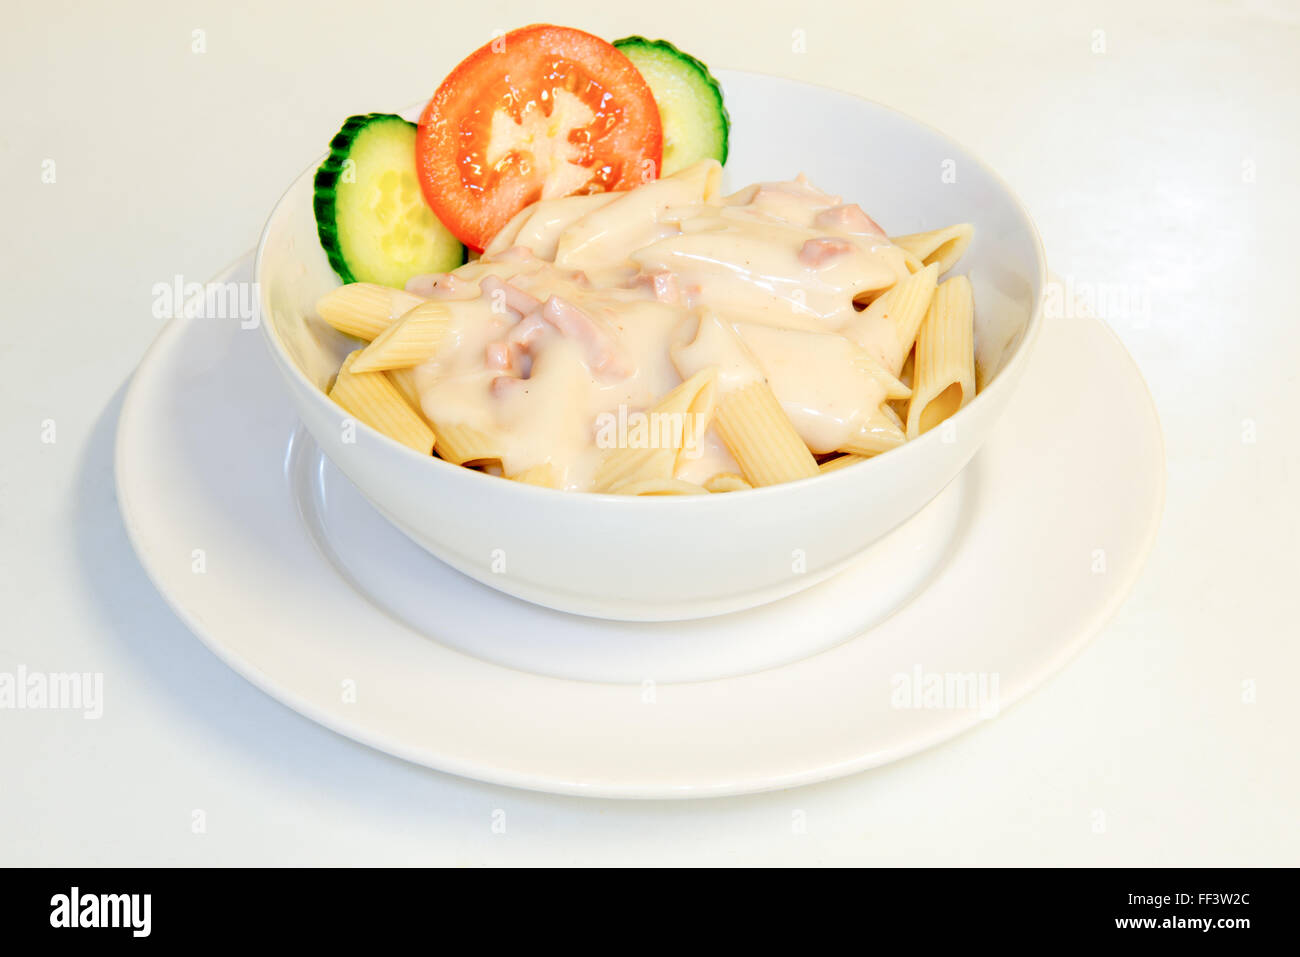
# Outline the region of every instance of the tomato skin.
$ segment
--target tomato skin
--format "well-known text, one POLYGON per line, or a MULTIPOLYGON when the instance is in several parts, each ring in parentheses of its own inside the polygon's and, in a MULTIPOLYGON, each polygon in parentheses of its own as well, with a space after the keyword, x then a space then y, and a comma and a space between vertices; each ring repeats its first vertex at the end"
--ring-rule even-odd
POLYGON ((515 30, 477 49, 450 73, 429 101, 417 125, 416 164, 424 197, 438 218, 465 244, 480 251, 517 211, 539 198, 548 181, 529 156, 512 151, 503 159, 488 159, 488 148, 503 111, 519 125, 525 113, 555 107, 557 92, 565 90, 579 100, 594 116, 586 126, 565 129, 560 150, 579 159, 565 168, 570 178, 582 175, 583 168, 591 169, 591 178, 572 192, 594 192, 630 188, 657 176, 662 156, 662 131, 658 108, 649 87, 629 59, 604 40, 576 29, 540 24, 515 30))

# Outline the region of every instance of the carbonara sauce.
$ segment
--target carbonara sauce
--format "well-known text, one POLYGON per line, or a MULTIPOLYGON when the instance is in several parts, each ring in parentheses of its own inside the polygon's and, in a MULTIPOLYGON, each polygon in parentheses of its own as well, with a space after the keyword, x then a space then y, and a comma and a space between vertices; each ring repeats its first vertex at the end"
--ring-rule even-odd
MULTIPOLYGON (((901 364, 895 332, 887 322, 870 322, 858 303, 909 275, 903 254, 861 209, 815 189, 801 176, 794 181, 756 184, 724 198, 717 195, 720 167, 710 160, 629 191, 544 200, 520 212, 489 245, 482 256, 450 273, 414 278, 407 289, 449 304, 451 332, 436 358, 416 368, 416 384, 425 413, 434 423, 471 426, 496 436, 507 476, 549 462, 566 489, 589 490, 604 449, 597 443, 597 419, 649 410, 681 381, 704 368, 716 368, 718 397, 748 382, 765 377, 800 435, 814 452, 832 452, 854 434, 885 398, 885 388, 853 359, 864 351, 885 366, 901 364)), ((683 458, 676 477, 701 484, 714 474, 739 470, 712 428, 683 458)))

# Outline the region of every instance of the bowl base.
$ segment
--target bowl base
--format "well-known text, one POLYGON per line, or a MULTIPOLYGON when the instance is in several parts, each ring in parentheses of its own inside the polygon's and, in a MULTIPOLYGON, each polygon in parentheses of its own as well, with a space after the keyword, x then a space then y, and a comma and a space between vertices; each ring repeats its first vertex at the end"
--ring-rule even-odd
POLYGON ((785 585, 759 600, 749 593, 732 600, 746 609, 719 614, 715 602, 697 607, 679 605, 644 610, 661 620, 627 620, 593 604, 594 615, 570 614, 512 597, 508 575, 488 587, 435 557, 370 504, 300 427, 290 440, 287 475, 299 512, 318 548, 349 584, 379 609, 429 639, 490 662, 548 676, 597 682, 702 681, 751 673, 806 658, 856 636, 888 617, 924 588, 957 546, 979 471, 978 458, 920 512, 842 566, 828 570, 816 584, 795 581, 795 595, 785 585))

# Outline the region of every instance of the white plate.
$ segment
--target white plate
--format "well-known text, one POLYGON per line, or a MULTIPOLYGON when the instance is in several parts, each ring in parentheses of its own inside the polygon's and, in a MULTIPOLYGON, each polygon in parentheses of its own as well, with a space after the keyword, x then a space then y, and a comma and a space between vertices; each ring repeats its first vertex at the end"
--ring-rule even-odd
MULTIPOLYGON (((1060 668, 1120 605, 1151 548, 1163 501, 1164 455, 1157 419, 1144 381, 1112 332, 1094 319, 1050 319, 1025 380, 982 452, 934 503, 831 580, 761 609, 701 621, 655 624, 605 622, 563 615, 504 596, 440 564, 376 514, 301 433, 259 333, 230 320, 195 318, 170 321, 141 363, 123 405, 116 449, 117 496, 130 537, 154 584, 191 629, 231 667, 292 708, 349 737, 431 768, 508 785, 568 793, 626 797, 677 797, 743 793, 815 782, 889 762, 948 738, 996 712, 948 697, 899 708, 901 692, 945 676, 985 675, 983 705, 1008 706, 1060 668)), ((248 256, 216 282, 249 282, 248 256)))

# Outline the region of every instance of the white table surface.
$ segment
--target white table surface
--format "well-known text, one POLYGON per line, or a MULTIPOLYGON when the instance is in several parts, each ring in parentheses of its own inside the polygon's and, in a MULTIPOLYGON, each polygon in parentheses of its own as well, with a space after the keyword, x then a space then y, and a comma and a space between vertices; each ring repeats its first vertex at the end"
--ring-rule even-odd
POLYGON ((1296 223, 1300 221, 1299 7, 1295 2, 1037 4, 745 3, 394 3, 232 4, 204 3, 24 4, 6 12, 0 39, 0 189, 5 217, 0 244, 6 290, 0 363, 0 670, 103 671, 106 713, 97 723, 70 712, 0 710, 0 864, 619 864, 676 862, 706 864, 1300 864, 1300 703, 1297 404, 1296 223), (151 315, 152 285, 178 276, 201 283, 252 245, 272 202, 350 113, 399 107, 431 91, 451 65, 498 30, 545 18, 611 37, 634 33, 668 37, 713 65, 775 73, 858 92, 940 127, 979 152, 1017 188, 1039 224, 1054 269, 1082 289, 1121 291, 1150 306, 1106 315, 1142 367, 1162 415, 1170 463, 1166 515, 1151 562, 1123 610, 1073 664, 1024 702, 960 739, 884 769, 805 789, 745 798, 673 803, 586 801, 496 788, 414 767, 334 735, 269 699, 224 666, 185 630, 148 583, 127 542, 113 501, 112 440, 125 381, 163 322, 151 315), (206 833, 192 833, 194 810, 206 813, 206 833), (45 420, 54 420, 56 442, 41 441, 45 420))

